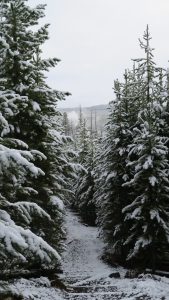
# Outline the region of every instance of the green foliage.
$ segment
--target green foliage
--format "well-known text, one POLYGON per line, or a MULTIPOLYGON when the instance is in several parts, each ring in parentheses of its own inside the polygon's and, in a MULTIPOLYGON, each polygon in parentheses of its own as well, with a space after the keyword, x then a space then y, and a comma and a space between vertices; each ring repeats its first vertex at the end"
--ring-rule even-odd
POLYGON ((134 60, 134 67, 132 71, 126 71, 124 77, 124 83, 115 82, 115 88, 116 100, 112 102, 108 123, 106 129, 106 133, 101 146, 103 151, 100 155, 97 171, 95 200, 98 208, 98 215, 97 220, 107 244, 106 249, 112 258, 121 262, 131 264, 136 263, 143 267, 149 266, 154 270, 165 262, 168 245, 169 220, 168 209, 168 195, 169 185, 168 176, 169 172, 168 157, 168 138, 166 134, 168 128, 167 123, 168 93, 166 88, 165 73, 161 68, 157 68, 153 60, 153 50, 150 45, 150 36, 148 26, 143 37, 144 42, 140 41, 140 45, 146 54, 145 58, 134 60))
POLYGON ((93 169, 94 171, 95 157, 96 140, 92 131, 88 129, 86 125, 86 121, 83 117, 82 111, 80 109, 80 116, 76 134, 75 139, 75 144, 76 150, 78 154, 78 158, 77 159, 79 164, 81 164, 82 168, 78 173, 74 188, 75 192, 74 198, 73 205, 79 212, 84 222, 90 225, 95 225, 96 214, 95 209, 95 205, 93 201, 94 189, 95 189, 94 176, 93 169))
MULTIPOLYGON (((12 153, 20 154, 21 158, 27 160, 25 164, 18 162, 12 163, 8 169, 3 172, 3 179, 1 182, 1 192, 7 199, 5 208, 10 214, 17 226, 22 226, 25 230, 29 228, 35 236, 40 236, 49 248, 61 252, 62 248, 62 240, 64 237, 63 224, 63 201, 68 197, 69 191, 69 178, 73 178, 75 166, 71 162, 74 155, 73 152, 67 150, 67 145, 71 140, 63 134, 63 130, 60 126, 59 117, 56 106, 58 101, 64 100, 68 93, 61 92, 51 89, 46 83, 45 72, 48 72, 51 67, 55 67, 60 60, 56 58, 51 59, 42 59, 41 54, 42 52, 41 47, 48 38, 48 23, 37 30, 40 19, 44 17, 45 5, 39 5, 35 8, 30 8, 27 4, 27 0, 8 0, 1 2, 0 21, 0 73, 1 99, 0 103, 5 119, 1 118, 1 133, 3 145, 14 149, 12 153)), ((43 259, 40 260, 36 259, 36 266, 41 267, 43 259)), ((53 262, 53 264, 57 264, 58 256, 53 262)))

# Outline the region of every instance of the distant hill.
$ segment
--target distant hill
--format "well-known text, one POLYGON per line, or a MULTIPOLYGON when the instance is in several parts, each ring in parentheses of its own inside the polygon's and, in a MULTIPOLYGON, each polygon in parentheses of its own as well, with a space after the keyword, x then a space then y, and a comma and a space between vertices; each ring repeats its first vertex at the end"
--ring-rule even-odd
MULTIPOLYGON (((97 105, 89 107, 81 107, 83 111, 87 110, 89 111, 94 110, 92 111, 97 110, 106 110, 108 107, 108 105, 104 105, 105 104, 101 105, 97 105)), ((71 108, 73 107, 63 108, 59 108, 60 111, 65 112, 74 111, 78 111, 80 110, 80 106, 76 107, 71 108)))
MULTIPOLYGON (((108 105, 95 105, 97 106, 85 107, 81 107, 84 118, 88 121, 87 122, 88 127, 91 127, 91 115, 92 117, 93 128, 95 128, 95 123, 97 127, 97 129, 102 130, 103 130, 105 124, 106 124, 108 113, 108 105)), ((78 124, 79 115, 80 111, 80 107, 75 107, 71 108, 59 108, 60 112, 65 112, 67 113, 70 120, 76 124, 77 122, 78 124)))

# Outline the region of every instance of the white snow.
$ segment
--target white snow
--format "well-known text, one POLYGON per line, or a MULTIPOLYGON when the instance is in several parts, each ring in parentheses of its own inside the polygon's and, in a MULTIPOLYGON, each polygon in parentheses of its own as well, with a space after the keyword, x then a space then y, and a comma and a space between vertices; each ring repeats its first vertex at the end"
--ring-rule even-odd
MULTIPOLYGON (((146 299, 157 300, 169 300, 169 279, 164 277, 154 276, 148 274, 139 276, 138 278, 132 279, 123 278, 126 271, 121 267, 116 268, 110 267, 100 260, 104 245, 98 236, 98 230, 93 227, 89 227, 80 223, 79 218, 75 213, 68 211, 66 217, 66 225, 68 236, 67 245, 67 249, 64 254, 63 261, 63 272, 62 279, 73 289, 72 292, 67 293, 51 287, 50 281, 46 278, 42 277, 38 279, 32 279, 28 280, 24 279, 17 280, 13 283, 8 284, 8 288, 18 295, 23 295, 25 300, 61 300, 68 299, 80 300, 84 299, 89 300, 119 299, 126 300, 146 299), (121 276, 121 279, 110 278, 109 275, 114 272, 119 272, 121 276), (77 288, 81 288, 83 292, 78 292, 77 288), (83 290, 83 288, 90 290, 88 291, 83 290), (74 283, 69 283, 73 279, 74 283)), ((5 284, 0 281, 0 292, 1 290, 1 286, 5 284)))
POLYGON ((156 183, 158 183, 158 179, 154 176, 150 176, 152 177, 149 177, 149 181, 152 186, 155 186, 156 183))
POLYGON ((143 166, 143 170, 144 169, 152 168, 153 166, 153 160, 151 156, 148 156, 143 166))
POLYGON ((97 228, 86 226, 80 223, 77 215, 71 212, 68 212, 66 218, 66 224, 68 236, 67 249, 63 259, 63 267, 64 275, 68 278, 76 278, 76 282, 71 287, 77 287, 86 286, 86 288, 93 285, 93 288, 99 285, 100 288, 104 287, 108 292, 102 291, 95 293, 93 292, 88 294, 87 298, 85 297, 86 293, 80 293, 78 298, 78 293, 74 293, 75 298, 71 294, 69 299, 82 299, 92 299, 103 300, 105 295, 110 295, 110 299, 116 299, 130 300, 143 299, 162 300, 162 299, 169 300, 169 279, 164 277, 145 275, 140 276, 140 278, 132 279, 123 278, 126 270, 120 267, 116 268, 107 265, 102 261, 100 259, 104 247, 103 243, 98 236, 98 232, 97 228), (121 279, 110 278, 109 275, 114 272, 119 272, 121 276, 121 279), (115 291, 113 292, 109 291, 109 287, 114 287, 115 291), (148 299, 144 296, 150 297, 148 299))
POLYGON ((64 203, 63 202, 59 197, 55 196, 51 196, 50 199, 51 204, 57 207, 58 207, 59 210, 63 211, 64 207, 64 203))
POLYGON ((98 231, 96 227, 91 227, 81 224, 77 215, 69 211, 66 216, 66 224, 68 240, 67 243, 67 250, 63 258, 63 272, 69 276, 76 275, 76 276, 81 275, 90 277, 97 276, 101 276, 112 273, 112 268, 102 262, 100 258, 102 254, 104 245, 102 241, 98 238, 98 231))
POLYGON ((35 101, 32 101, 32 106, 34 111, 36 112, 37 111, 41 111, 40 105, 35 101))
POLYGON ((14 258, 18 258, 23 261, 25 261, 30 258, 30 255, 34 255, 38 259, 39 259, 44 263, 48 263, 49 265, 53 265, 51 260, 55 259, 60 260, 60 257, 58 253, 40 237, 36 235, 28 229, 25 229, 20 226, 18 226, 11 220, 10 216, 6 211, 0 210, 0 248, 1 256, 3 255, 6 259, 8 254, 9 255, 14 258), (3 250, 6 249, 6 251, 3 250))
MULTIPOLYGON (((22 295, 23 299, 26 300, 62 300, 64 299, 61 294, 63 294, 58 289, 51 287, 50 281, 46 278, 42 277, 38 279, 29 279, 31 280, 21 279, 16 281, 12 284, 9 285, 8 290, 11 290, 13 294, 18 295, 22 295)), ((2 282, 0 282, 0 292, 1 290, 1 284, 3 287, 4 283, 2 282)))
POLYGON ((168 278, 156 276, 156 280, 150 275, 146 274, 148 275, 144 275, 142 278, 134 279, 128 279, 116 280, 116 287, 127 295, 121 299, 126 300, 135 300, 140 298, 141 299, 146 299, 146 295, 150 297, 149 299, 156 300, 169 300, 169 280, 168 278), (134 293, 133 297, 132 293, 134 293), (137 296, 138 298, 135 297, 137 296))

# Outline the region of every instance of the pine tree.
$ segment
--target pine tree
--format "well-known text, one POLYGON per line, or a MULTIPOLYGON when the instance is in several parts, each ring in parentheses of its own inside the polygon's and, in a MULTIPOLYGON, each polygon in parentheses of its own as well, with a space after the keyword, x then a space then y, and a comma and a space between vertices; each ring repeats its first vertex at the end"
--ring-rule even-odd
POLYGON ((140 262, 142 267, 149 266, 154 271, 164 259, 165 250, 168 246, 168 216, 167 207, 169 186, 168 173, 169 167, 167 157, 168 152, 166 136, 162 136, 164 125, 165 105, 164 107, 165 96, 162 92, 161 80, 159 74, 159 70, 154 64, 152 50, 150 46, 150 36, 148 26, 144 36, 144 42, 140 41, 141 47, 145 50, 146 58, 139 60, 142 80, 141 78, 140 110, 136 125, 133 129, 133 142, 129 146, 129 161, 128 165, 131 169, 132 175, 132 179, 124 185, 133 188, 133 199, 130 204, 126 206, 123 210, 125 217, 125 223, 130 222, 130 228, 129 235, 125 243, 129 246, 130 250, 128 254, 128 260, 140 262))
POLYGON ((122 213, 122 210, 129 200, 129 189, 123 187, 123 183, 128 179, 130 175, 127 167, 128 145, 131 138, 131 133, 130 128, 132 124, 130 119, 131 111, 134 107, 130 104, 131 98, 131 80, 129 74, 126 72, 124 76, 125 80, 125 84, 120 84, 118 80, 115 82, 114 87, 116 98, 110 105, 110 109, 109 120, 106 126, 106 131, 101 144, 101 151, 96 170, 96 188, 95 199, 98 211, 97 222, 101 229, 102 235, 107 244, 106 251, 110 260, 114 259, 123 262, 125 261, 126 250, 123 245, 127 231, 126 224, 124 227, 124 217, 122 213))
MULTIPOLYGON (((74 169, 74 165, 68 161, 74 154, 70 151, 64 151, 68 140, 70 140, 63 135, 57 120, 58 113, 56 107, 58 101, 63 100, 68 93, 63 93, 52 89, 46 84, 44 72, 48 71, 50 67, 54 67, 59 61, 58 59, 41 59, 41 47, 48 38, 48 24, 37 30, 33 30, 33 27, 38 25, 40 18, 44 17, 44 13, 45 5, 39 5, 35 8, 31 8, 26 4, 26 0, 6 0, 1 3, 1 17, 0 28, 1 32, 0 45, 0 57, 1 61, 0 74, 0 80, 3 84, 4 89, 19 95, 22 99, 17 106, 17 115, 12 114, 8 114, 7 119, 12 129, 5 134, 7 138, 22 140, 34 154, 36 166, 43 171, 44 174, 33 180, 31 176, 27 175, 27 180, 23 183, 24 187, 28 184, 35 192, 33 196, 29 193, 23 193, 23 189, 18 192, 15 201, 36 203, 41 206, 48 216, 50 216, 50 220, 36 218, 29 223, 29 228, 60 252, 62 248, 61 238, 65 235, 62 228, 63 218, 63 201, 69 190, 68 178, 73 176, 74 169)), ((20 223, 19 217, 15 216, 17 222, 20 223)), ((21 145, 15 145, 16 150, 21 145)))
POLYGON ((33 233, 30 229, 30 225, 35 218, 47 220, 51 224, 51 218, 45 211, 36 204, 25 201, 17 201, 17 195, 19 194, 32 196, 38 192, 26 183, 27 174, 34 179, 39 176, 44 176, 44 172, 39 168, 34 165, 37 155, 40 159, 44 158, 43 154, 37 151, 30 151, 27 144, 20 140, 13 138, 7 136, 13 129, 12 124, 8 123, 8 117, 13 116, 18 114, 18 104, 23 102, 25 106, 26 99, 10 90, 6 90, 2 87, 0 87, 0 137, 0 217, 0 247, 1 257, 0 261, 1 271, 17 270, 18 266, 29 267, 36 262, 38 262, 45 267, 53 267, 60 259, 56 251, 49 246, 44 240, 33 233))
POLYGON ((75 192, 73 204, 74 206, 79 212, 84 222, 90 225, 95 225, 96 214, 95 209, 95 205, 93 201, 94 189, 94 173, 93 175, 94 163, 95 142, 92 131, 87 128, 86 121, 83 117, 82 111, 80 107, 79 122, 75 139, 76 146, 76 150, 78 154, 78 160, 77 158, 78 163, 83 167, 78 170, 77 177, 74 188, 75 192))
POLYGON ((112 102, 112 105, 108 123, 106 127, 106 131, 101 144, 101 151, 96 170, 97 175, 96 180, 96 186, 95 199, 98 210, 97 222, 101 229, 102 234, 107 243, 106 250, 111 260, 117 260, 125 263, 126 259, 131 264, 136 263, 143 267, 149 266, 154 270, 163 262, 167 259, 168 237, 168 182, 168 146, 167 125, 166 120, 168 115, 167 110, 168 93, 166 93, 166 85, 164 81, 165 74, 161 68, 157 68, 153 60, 153 50, 150 46, 150 38, 148 26, 144 36, 144 42, 140 41, 141 48, 145 49, 146 59, 134 59, 134 66, 132 71, 127 71, 124 76, 125 80, 123 84, 116 81, 115 88, 116 100, 112 102))
POLYGON ((69 120, 68 116, 66 112, 64 112, 63 115, 63 122, 62 120, 63 124, 64 134, 67 136, 71 136, 72 134, 72 127, 69 120))

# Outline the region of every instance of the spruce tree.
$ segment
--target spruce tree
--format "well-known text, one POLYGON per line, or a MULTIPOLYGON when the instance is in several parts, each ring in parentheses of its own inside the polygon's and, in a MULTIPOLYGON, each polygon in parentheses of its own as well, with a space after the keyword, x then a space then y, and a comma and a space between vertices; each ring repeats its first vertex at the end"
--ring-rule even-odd
MULTIPOLYGON (((44 73, 48 71, 50 67, 54 67, 59 61, 58 59, 42 59, 41 54, 41 47, 48 38, 48 24, 38 29, 33 28, 38 25, 40 19, 44 16, 45 5, 39 5, 35 8, 31 8, 27 5, 26 0, 6 0, 1 3, 1 18, 0 27, 1 31, 0 46, 0 56, 1 60, 0 75, 0 79, 3 84, 5 90, 12 90, 13 93, 17 93, 26 100, 17 106, 18 111, 17 116, 8 114, 8 121, 12 126, 12 130, 7 133, 7 137, 18 139, 24 142, 36 157, 35 162, 38 168, 43 170, 43 177, 42 175, 34 181, 31 176, 27 175, 27 183, 36 191, 34 195, 20 193, 17 194, 16 199, 20 201, 28 201, 40 205, 43 209, 50 217, 50 221, 37 218, 28 225, 34 233, 40 236, 61 253, 62 244, 61 240, 64 236, 64 232, 62 228, 63 218, 63 201, 69 190, 68 180, 73 174, 74 165, 68 161, 72 155, 72 151, 64 151, 68 140, 62 133, 58 119, 58 113, 56 108, 58 100, 63 100, 68 93, 64 93, 51 89, 46 83, 46 79, 44 73)), ((20 222, 17 217, 16 221, 20 222)), ((14 146, 18 149, 17 145, 14 146)))
POLYGON ((124 84, 120 84, 118 80, 115 82, 114 87, 116 98, 110 105, 109 119, 105 129, 105 134, 101 143, 101 151, 96 170, 96 186, 95 199, 98 213, 97 222, 100 228, 106 244, 106 251, 110 260, 114 259, 123 262, 125 261, 126 250, 123 245, 127 231, 126 224, 124 227, 124 218, 122 212, 122 210, 129 200, 129 189, 122 186, 130 176, 129 171, 127 167, 128 145, 131 139, 130 122, 131 107, 130 100, 131 102, 130 96, 131 82, 129 74, 126 72, 124 76, 125 80, 124 84))
POLYGON ((136 125, 133 129, 133 141, 129 146, 129 160, 128 165, 131 169, 132 179, 122 186, 128 186, 133 189, 132 202, 123 209, 126 224, 130 223, 130 228, 128 237, 125 242, 130 248, 127 259, 132 262, 136 261, 140 263, 142 267, 149 266, 154 271, 163 262, 165 250, 168 246, 168 214, 167 207, 169 186, 168 173, 169 167, 167 157, 168 153, 167 142, 167 137, 162 134, 164 126, 165 106, 164 107, 165 95, 162 91, 161 78, 160 76, 161 72, 155 65, 153 58, 153 50, 150 46, 150 36, 148 27, 143 37, 145 42, 140 41, 141 47, 145 50, 146 58, 139 60, 139 66, 141 73, 141 92, 139 96, 140 100, 140 109, 136 125))
POLYGON ((162 69, 157 67, 153 60, 153 50, 150 46, 150 38, 148 26, 144 36, 144 42, 140 41, 141 48, 143 48, 146 54, 145 59, 138 59, 134 60, 134 66, 132 71, 127 71, 124 76, 125 82, 123 83, 115 82, 115 88, 116 100, 112 102, 112 105, 106 130, 101 147, 102 151, 98 160, 95 199, 98 210, 98 214, 97 221, 101 229, 102 234, 107 244, 106 249, 111 260, 126 261, 131 265, 136 263, 143 267, 149 266, 154 270, 162 264, 167 258, 168 238, 168 187, 169 189, 168 172, 169 168, 168 161, 167 110, 168 95, 164 79, 165 75, 162 69))
POLYGON ((22 194, 24 200, 24 195, 28 195, 31 197, 38 192, 27 183, 27 178, 28 174, 34 180, 39 176, 44 176, 44 172, 39 168, 34 165, 34 163, 37 157, 43 159, 44 155, 37 151, 30 151, 27 144, 24 142, 15 138, 7 137, 13 130, 13 125, 8 122, 9 116, 17 116, 19 110, 18 108, 19 104, 25 104, 27 99, 15 93, 11 90, 5 90, 2 85, 0 88, 0 144, 0 233, 0 248, 1 256, 0 263, 1 271, 8 272, 10 270, 15 271, 22 268, 27 268, 38 262, 42 267, 53 267, 60 259, 56 251, 49 246, 44 240, 33 233, 30 229, 30 225, 36 218, 46 220, 51 225, 51 217, 43 209, 36 204, 28 201, 18 201, 18 194, 22 194))
POLYGON ((71 123, 70 122, 68 116, 66 112, 64 112, 62 117, 63 119, 62 121, 64 133, 66 136, 70 136, 73 135, 71 123))
POLYGON ((94 159, 95 145, 96 141, 94 139, 92 131, 87 128, 86 121, 83 116, 81 108, 80 110, 79 123, 77 128, 77 132, 75 138, 76 147, 77 155, 77 162, 82 166, 78 171, 74 189, 75 191, 74 199, 73 203, 74 207, 78 210, 84 222, 90 225, 95 225, 96 214, 95 209, 95 205, 93 201, 94 189, 94 176, 93 172, 94 168, 94 159))

